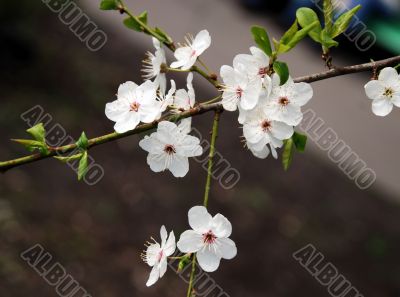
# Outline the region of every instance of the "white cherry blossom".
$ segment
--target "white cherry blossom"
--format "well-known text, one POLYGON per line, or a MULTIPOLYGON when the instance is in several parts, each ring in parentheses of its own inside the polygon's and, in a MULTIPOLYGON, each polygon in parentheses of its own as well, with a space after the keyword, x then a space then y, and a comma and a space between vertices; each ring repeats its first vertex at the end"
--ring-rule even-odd
POLYGON ((145 286, 152 286, 159 279, 164 275, 167 269, 167 265, 168 257, 172 255, 175 251, 176 247, 175 236, 173 231, 170 232, 169 237, 165 227, 166 226, 162 226, 160 230, 161 244, 157 242, 152 238, 153 242, 148 242, 147 249, 142 256, 143 261, 149 265, 152 269, 148 280, 145 286))
POLYGON ((187 45, 176 49, 174 55, 177 60, 171 64, 170 68, 180 68, 183 70, 187 70, 191 68, 195 63, 197 59, 211 44, 211 38, 209 32, 206 30, 201 30, 196 36, 193 40, 186 39, 187 45))
POLYGON ((248 75, 243 71, 233 68, 230 66, 225 65, 221 67, 220 74, 225 84, 221 102, 225 110, 231 111, 235 111, 239 105, 242 109, 247 110, 253 109, 258 102, 262 86, 261 80, 253 79, 249 79, 248 75))
POLYGON ((233 67, 238 71, 246 73, 250 79, 256 78, 262 82, 263 86, 267 91, 269 93, 271 90, 271 79, 268 73, 270 61, 269 57, 260 49, 254 46, 250 48, 251 55, 247 54, 238 54, 234 59, 233 63, 233 67))
POLYGON ((181 234, 180 238, 177 244, 179 250, 184 253, 197 253, 197 259, 200 266, 205 272, 214 272, 219 266, 221 258, 226 259, 231 259, 235 257, 237 253, 237 249, 235 243, 229 238, 232 232, 232 228, 231 224, 227 218, 220 214, 218 214, 213 217, 209 214, 206 208, 202 206, 195 206, 188 211, 189 224, 192 230, 188 230, 181 234))
POLYGON ((154 82, 159 86, 161 91, 164 93, 166 92, 166 75, 163 67, 167 67, 166 55, 164 50, 161 46, 161 44, 159 40, 153 37, 153 44, 156 49, 155 53, 147 52, 147 58, 143 61, 144 65, 142 70, 144 79, 149 80, 154 78, 154 82))
POLYGON ((365 85, 365 91, 368 98, 372 99, 372 110, 375 115, 380 116, 385 116, 389 114, 393 109, 393 105, 400 107, 400 77, 395 68, 387 67, 382 70, 379 75, 378 80, 373 80, 369 82, 365 85))
POLYGON ((290 77, 284 85, 280 86, 280 80, 278 75, 274 74, 272 78, 272 90, 268 102, 265 106, 265 111, 270 118, 274 120, 280 121, 292 126, 298 125, 301 121, 303 117, 301 109, 313 96, 313 88, 307 83, 295 83, 290 77))
POLYGON ((284 145, 282 140, 289 139, 294 133, 293 127, 281 122, 270 119, 261 108, 258 108, 247 121, 243 124, 243 132, 247 146, 254 155, 259 158, 266 158, 269 154, 269 150, 271 149, 273 157, 277 159, 277 154, 275 149, 284 145), (266 146, 269 145, 269 148, 266 146))
POLYGON ((203 148, 199 145, 200 140, 194 136, 188 135, 187 136, 188 130, 182 123, 178 126, 174 123, 167 121, 161 121, 158 125, 157 131, 148 136, 147 136, 138 143, 141 148, 149 153, 147 157, 147 162, 153 172, 160 172, 168 170, 176 177, 183 177, 189 172, 189 163, 188 158, 198 156, 203 153, 203 148))
POLYGON ((195 103, 195 93, 192 82, 193 82, 193 74, 194 73, 190 72, 187 77, 187 90, 184 89, 180 89, 176 91, 174 98, 174 107, 182 111, 190 109, 194 107, 195 103))
POLYGON ((119 86, 117 97, 117 100, 106 104, 105 113, 108 118, 116 123, 114 126, 115 131, 119 133, 123 133, 133 129, 141 122, 150 123, 157 119, 160 114, 161 103, 157 100, 156 93, 158 86, 154 83, 148 80, 139 86, 133 82, 129 81, 119 86))
POLYGON ((158 98, 159 102, 161 103, 160 106, 160 112, 159 117, 161 117, 162 112, 164 112, 168 107, 173 105, 174 99, 174 95, 176 91, 176 85, 174 80, 171 80, 171 87, 167 94, 161 90, 160 91, 158 98))

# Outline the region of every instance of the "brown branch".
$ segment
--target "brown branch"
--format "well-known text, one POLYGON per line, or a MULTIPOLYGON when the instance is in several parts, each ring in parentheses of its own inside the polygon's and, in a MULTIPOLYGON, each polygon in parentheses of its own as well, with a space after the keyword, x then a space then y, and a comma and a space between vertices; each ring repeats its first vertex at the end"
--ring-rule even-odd
POLYGON ((356 65, 343 67, 336 67, 330 70, 323 72, 301 77, 294 79, 295 82, 306 82, 310 83, 334 77, 350 74, 368 71, 375 71, 373 70, 395 65, 400 63, 400 56, 395 56, 395 57, 363 64, 356 65))

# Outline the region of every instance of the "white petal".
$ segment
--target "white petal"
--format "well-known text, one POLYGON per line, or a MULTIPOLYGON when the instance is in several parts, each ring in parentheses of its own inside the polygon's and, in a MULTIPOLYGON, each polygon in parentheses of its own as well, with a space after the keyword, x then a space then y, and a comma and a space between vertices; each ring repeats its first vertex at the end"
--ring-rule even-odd
POLYGON ((261 80, 257 79, 258 80, 254 80, 254 83, 251 83, 246 89, 243 93, 240 103, 241 107, 246 110, 250 110, 254 108, 257 104, 258 103, 261 90, 262 84, 261 80))
POLYGON ((234 86, 236 82, 235 79, 235 73, 234 69, 230 66, 226 65, 223 65, 220 69, 220 75, 223 80, 224 84, 230 86, 234 86))
POLYGON ((303 115, 300 108, 294 105, 290 104, 288 104, 280 113, 280 117, 278 118, 277 119, 282 121, 289 125, 294 126, 296 126, 301 122, 303 115))
POLYGON ((231 239, 227 238, 218 238, 217 241, 218 250, 220 254, 223 259, 229 259, 227 260, 234 258, 237 254, 237 248, 235 244, 231 239))
POLYGON ((175 143, 176 139, 175 138, 177 128, 176 124, 168 121, 162 121, 158 124, 156 137, 163 143, 166 144, 171 144, 175 143))
POLYGON ((191 55, 189 59, 186 62, 181 68, 183 70, 188 70, 196 63, 197 59, 197 55, 191 55))
POLYGON ((163 154, 148 154, 147 159, 147 163, 150 167, 151 170, 157 173, 157 172, 161 172, 165 170, 167 154, 161 153, 163 154))
POLYGON ((262 149, 260 150, 255 150, 254 147, 250 146, 252 145, 248 143, 247 145, 250 150, 254 156, 258 158, 263 159, 267 158, 270 153, 270 151, 267 146, 262 147, 262 149))
POLYGON ((181 156, 187 157, 191 157, 200 156, 203 152, 203 148, 199 145, 200 141, 198 138, 190 135, 186 135, 181 141, 179 145, 177 146, 176 147, 176 153, 181 156))
POLYGON ((152 154, 162 154, 163 152, 164 146, 155 136, 156 133, 154 133, 150 136, 147 136, 139 142, 139 146, 144 150, 152 154))
POLYGON ((396 94, 395 93, 391 99, 392 102, 395 106, 400 107, 400 93, 396 94))
POLYGON ((161 247, 164 247, 165 244, 167 239, 168 234, 164 225, 163 225, 160 230, 161 243, 161 247))
POLYGON ((176 49, 174 53, 174 55, 177 60, 178 61, 174 62, 169 66, 172 68, 177 68, 181 67, 187 63, 190 59, 190 57, 192 53, 192 49, 189 47, 181 47, 177 49, 176 49))
POLYGON ((379 75, 379 77, 378 79, 386 84, 394 84, 398 83, 399 77, 399 75, 395 69, 391 67, 387 67, 383 69, 382 69, 379 75))
POLYGON ((303 83, 298 83, 294 84, 295 92, 295 96, 290 100, 292 101, 298 106, 302 106, 306 104, 313 96, 313 90, 310 84, 302 82, 303 83))
POLYGON ((139 114, 134 112, 130 112, 128 113, 114 125, 114 128, 117 133, 124 133, 130 130, 133 130, 139 124, 140 120, 139 114))
POLYGON ((247 141, 251 143, 258 143, 264 137, 264 133, 261 128, 259 124, 256 122, 252 123, 245 123, 243 127, 243 134, 247 141))
POLYGON ((168 239, 164 247, 163 248, 164 252, 167 257, 171 255, 175 252, 176 247, 176 243, 175 236, 173 231, 171 231, 169 235, 168 239))
POLYGON ((158 255, 161 249, 160 250, 160 245, 157 243, 156 243, 149 245, 146 251, 146 261, 149 266, 154 266, 157 261, 158 255))
POLYGON ((160 262, 159 267, 159 278, 163 277, 167 270, 167 259, 165 258, 160 262))
POLYGON ((187 85, 189 100, 189 106, 192 108, 194 106, 195 102, 195 93, 192 82, 193 80, 193 74, 194 73, 190 72, 187 77, 187 85))
POLYGON ((174 105, 178 108, 184 109, 185 110, 190 109, 190 98, 188 92, 184 89, 179 89, 178 91, 177 89, 175 96, 174 105))
POLYGON ((124 118, 129 111, 129 104, 121 100, 116 100, 114 101, 106 104, 105 110, 105 114, 107 118, 115 122, 116 122, 124 118))
POLYGON ((385 88, 384 86, 380 81, 376 80, 371 80, 364 86, 367 97, 371 99, 376 99, 381 98, 384 93, 385 88))
POLYGON ((235 92, 229 91, 224 91, 222 96, 222 100, 221 102, 223 106, 224 109, 228 111, 234 111, 237 109, 237 105, 239 101, 239 100, 237 97, 235 92))
POLYGON ((212 222, 211 228, 214 234, 219 238, 224 237, 228 237, 231 235, 232 231, 232 226, 228 219, 224 216, 223 215, 218 213, 213 217, 212 222))
POLYGON ((189 162, 187 157, 176 155, 178 154, 173 154, 172 157, 171 163, 169 164, 168 168, 174 176, 175 177, 183 177, 188 173, 189 169, 189 162))
POLYGON ((146 284, 147 287, 149 287, 156 283, 159 278, 160 272, 158 267, 156 266, 155 265, 151 271, 149 278, 146 284))
POLYGON ((381 98, 383 99, 377 99, 373 100, 372 105, 372 110, 375 115, 380 116, 385 116, 389 114, 392 110, 393 108, 393 104, 387 99, 381 98))
POLYGON ((288 139, 293 135, 294 131, 293 127, 286 124, 282 122, 274 121, 272 125, 271 134, 278 139, 283 140, 288 139))
POLYGON ((179 250, 183 253, 193 253, 199 251, 204 245, 203 240, 203 236, 200 234, 192 230, 187 230, 181 234, 179 241, 177 242, 177 246, 179 250))
POLYGON ((138 86, 138 85, 131 81, 129 81, 120 85, 118 89, 118 93, 117 96, 120 97, 124 97, 135 91, 138 86))
POLYGON ((201 30, 196 36, 193 42, 192 47, 196 52, 197 56, 201 55, 211 44, 211 37, 208 31, 206 30, 201 30))
POLYGON ((260 64, 259 66, 264 67, 268 67, 270 62, 270 60, 268 56, 260 49, 258 47, 252 46, 254 47, 250 47, 250 51, 254 57, 258 60, 260 64))
POLYGON ((197 252, 197 258, 199 265, 204 271, 209 272, 213 272, 217 270, 219 266, 221 258, 219 255, 215 254, 213 247, 209 246, 208 246, 197 252))
POLYGON ((212 217, 204 206, 194 206, 189 210, 188 214, 189 224, 192 229, 200 233, 204 233, 208 232, 210 228, 210 224, 212 223, 212 217))
POLYGON ((152 39, 153 45, 157 50, 161 48, 161 44, 159 40, 157 38, 153 37, 152 39))
POLYGON ((179 130, 183 133, 186 134, 190 133, 191 130, 192 118, 190 117, 181 120, 179 125, 178 126, 179 130))

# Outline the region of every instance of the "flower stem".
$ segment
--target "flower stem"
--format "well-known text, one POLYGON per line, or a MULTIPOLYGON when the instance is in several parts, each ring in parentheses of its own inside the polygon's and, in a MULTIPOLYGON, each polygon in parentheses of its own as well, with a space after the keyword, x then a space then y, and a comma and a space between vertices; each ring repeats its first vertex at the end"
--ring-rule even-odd
POLYGON ((207 101, 201 103, 204 104, 210 104, 215 102, 219 100, 220 98, 221 100, 222 94, 219 94, 219 95, 207 101))
POLYGON ((193 287, 194 277, 196 266, 196 254, 193 254, 192 264, 192 268, 190 276, 189 284, 187 293, 187 297, 191 297, 192 295, 193 287))
POLYGON ((172 68, 168 67, 167 70, 171 72, 190 72, 191 70, 192 69, 184 70, 177 68, 172 68))
POLYGON ((220 116, 222 110, 216 110, 215 112, 212 131, 210 148, 208 164, 207 176, 205 188, 204 199, 203 204, 206 208, 208 206, 209 196, 210 191, 211 181, 213 166, 213 158, 215 154, 215 148, 216 140, 218 135, 218 131, 220 116))
MULTIPOLYGON (((218 135, 218 131, 220 116, 222 109, 216 109, 215 112, 212 130, 211 137, 211 142, 209 155, 207 175, 203 205, 207 208, 209 198, 210 188, 212 172, 213 162, 213 158, 215 154, 215 148, 216 140, 218 135)), ((191 297, 192 296, 194 276, 195 272, 196 264, 196 254, 194 254, 192 261, 192 269, 191 271, 189 285, 187 293, 187 297, 191 297)))
POLYGON ((196 60, 200 63, 199 64, 203 66, 204 68, 208 73, 209 74, 213 73, 212 72, 204 62, 199 58, 196 60))

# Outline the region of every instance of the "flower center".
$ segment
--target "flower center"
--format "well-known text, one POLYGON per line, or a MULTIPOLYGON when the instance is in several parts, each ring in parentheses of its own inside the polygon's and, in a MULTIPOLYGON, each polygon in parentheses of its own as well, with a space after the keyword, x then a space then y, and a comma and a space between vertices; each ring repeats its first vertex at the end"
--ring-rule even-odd
POLYGON ((211 230, 209 231, 208 232, 203 234, 203 242, 206 244, 213 244, 216 240, 217 238, 211 230))
POLYGON ((263 132, 265 132, 270 131, 270 130, 272 127, 271 122, 267 120, 264 120, 261 124, 261 125, 263 132))
POLYGON ((236 95, 239 100, 242 96, 243 94, 243 89, 240 87, 239 86, 236 90, 236 95))
POLYGON ((195 50, 192 50, 191 57, 190 55, 191 58, 195 56, 197 55, 195 54, 197 54, 195 50))
POLYGON ((130 106, 130 111, 138 112, 140 105, 139 103, 135 101, 136 102, 131 103, 130 106))
POLYGON ((169 144, 167 144, 166 146, 165 144, 164 152, 165 152, 170 155, 174 154, 175 152, 176 154, 176 150, 174 146, 169 144))
POLYGON ((287 106, 290 102, 288 98, 286 97, 280 97, 278 103, 282 106, 287 106))
POLYGON ((391 88, 385 88, 384 95, 385 96, 391 98, 392 98, 394 94, 394 90, 391 88))
POLYGON ((157 257, 157 262, 160 262, 163 257, 164 253, 162 249, 158 254, 157 257))
POLYGON ((268 67, 262 67, 261 69, 260 67, 258 74, 263 78, 267 75, 268 71, 268 67))

